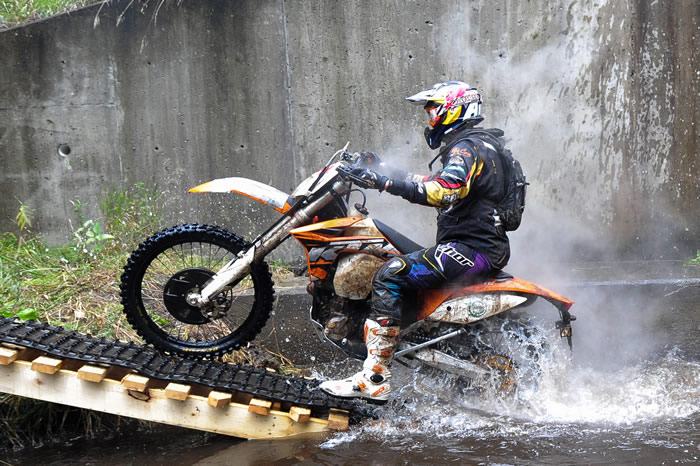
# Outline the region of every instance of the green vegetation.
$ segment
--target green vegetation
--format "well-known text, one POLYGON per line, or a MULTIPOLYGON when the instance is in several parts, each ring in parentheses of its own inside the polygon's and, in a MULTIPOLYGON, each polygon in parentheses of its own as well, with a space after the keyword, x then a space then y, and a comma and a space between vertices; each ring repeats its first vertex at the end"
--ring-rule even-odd
MULTIPOLYGON (((108 191, 100 205, 101 219, 92 219, 85 216, 86 204, 76 199, 73 204, 79 227, 74 231, 72 241, 61 247, 49 246, 31 231, 33 211, 21 201, 15 218, 16 231, 0 234, 0 315, 8 318, 33 319, 97 336, 128 341, 139 341, 138 336, 126 320, 120 303, 119 284, 122 269, 129 255, 138 243, 163 227, 163 211, 158 188, 137 184, 130 188, 108 191)), ((97 432, 144 424, 139 421, 122 420, 118 417, 7 395, 0 394, 0 427, 6 434, 0 442, 0 450, 67 440, 66 435, 91 437, 97 432)), ((258 348, 252 347, 226 356, 224 360, 277 367, 287 372, 298 371, 286 357, 258 348)), ((288 265, 278 261, 273 264, 273 278, 280 280, 293 276, 288 265)))
POLYGON ((138 184, 130 189, 117 190, 106 195, 100 207, 104 220, 87 219, 83 213, 84 203, 76 200, 73 204, 81 226, 75 231, 73 241, 63 247, 48 247, 41 237, 31 235, 31 211, 21 202, 16 219, 18 233, 4 233, 0 238, 0 316, 36 319, 94 335, 129 340, 135 339, 136 335, 126 322, 119 301, 118 282, 122 267, 134 245, 158 229, 162 221, 161 208, 156 188, 145 188, 143 184, 138 184))
POLYGON ((3 22, 9 27, 17 26, 30 21, 44 18, 82 7, 96 2, 96 0, 0 0, 0 26, 3 22))
POLYGON ((130 339, 135 336, 128 330, 119 305, 117 279, 126 256, 113 248, 105 238, 110 235, 94 235, 90 228, 80 236, 72 245, 63 247, 47 247, 39 237, 21 241, 11 234, 5 233, 0 240, 0 314, 6 317, 17 317, 25 319, 37 319, 95 335, 130 339))
POLYGON ((685 263, 685 265, 700 265, 700 250, 697 250, 695 258, 688 258, 685 263))

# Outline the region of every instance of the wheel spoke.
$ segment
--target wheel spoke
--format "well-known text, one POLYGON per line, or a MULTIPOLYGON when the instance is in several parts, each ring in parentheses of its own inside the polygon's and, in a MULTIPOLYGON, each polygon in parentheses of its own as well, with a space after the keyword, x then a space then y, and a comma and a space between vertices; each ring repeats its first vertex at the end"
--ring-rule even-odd
POLYGON ((226 289, 212 299, 214 308, 204 311, 191 306, 186 299, 190 293, 200 291, 213 276, 245 247, 245 243, 234 235, 216 227, 185 225, 155 234, 134 252, 122 280, 122 297, 125 301, 125 309, 134 325, 142 336, 161 349, 182 354, 188 348, 186 355, 207 356, 229 351, 252 339, 260 330, 269 316, 272 304, 272 285, 266 263, 251 267, 251 272, 230 289, 226 289))

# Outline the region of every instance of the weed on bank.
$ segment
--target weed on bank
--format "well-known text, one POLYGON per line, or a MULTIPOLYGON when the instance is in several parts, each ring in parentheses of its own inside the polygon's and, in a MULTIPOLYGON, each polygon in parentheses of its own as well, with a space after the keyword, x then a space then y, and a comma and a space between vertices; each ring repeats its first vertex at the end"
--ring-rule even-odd
POLYGON ((139 184, 131 188, 106 194, 100 208, 103 218, 99 220, 86 218, 83 212, 87 204, 74 200, 73 205, 80 227, 73 232, 72 242, 60 247, 48 246, 40 236, 31 233, 31 213, 22 203, 16 216, 17 232, 7 232, 0 236, 0 312, 2 316, 37 320, 97 336, 127 340, 136 340, 136 334, 129 326, 122 312, 119 297, 119 276, 134 244, 158 230, 162 221, 162 211, 156 189, 139 184))
MULTIPOLYGON (((0 315, 10 318, 31 319, 102 337, 138 342, 138 336, 126 321, 119 298, 119 276, 132 248, 140 241, 162 227, 162 209, 156 189, 139 184, 130 188, 107 193, 100 207, 102 218, 98 220, 86 218, 83 212, 87 205, 79 201, 72 202, 79 226, 73 233, 73 239, 63 247, 48 246, 42 238, 32 233, 32 211, 21 202, 15 220, 17 231, 0 234, 0 315)), ((0 429, 5 433, 0 441, 0 450, 15 449, 61 443, 76 437, 90 437, 107 432, 113 434, 123 427, 149 429, 148 423, 0 393, 0 429)))
MULTIPOLYGON (((163 209, 157 188, 136 184, 130 188, 107 192, 99 206, 100 219, 88 218, 84 213, 88 205, 78 200, 72 202, 78 227, 74 230, 72 240, 63 246, 48 246, 43 238, 32 233, 32 210, 20 202, 15 219, 16 231, 0 233, 0 316, 39 321, 108 339, 142 342, 128 323, 120 301, 119 286, 122 270, 132 250, 142 241, 163 228, 163 209)), ((55 444, 78 438, 112 435, 122 430, 148 430, 155 427, 149 423, 0 393, 0 428, 5 434, 0 439, 0 451, 55 444)), ((223 357, 226 362, 276 366, 286 372, 298 371, 286 357, 252 346, 223 357)), ((282 279, 293 274, 281 260, 273 264, 273 279, 282 279)))

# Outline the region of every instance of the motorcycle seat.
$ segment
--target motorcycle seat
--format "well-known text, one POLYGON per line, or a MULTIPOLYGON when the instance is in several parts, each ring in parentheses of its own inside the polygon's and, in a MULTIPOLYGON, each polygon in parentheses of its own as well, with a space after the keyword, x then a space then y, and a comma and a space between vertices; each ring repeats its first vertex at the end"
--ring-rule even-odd
POLYGON ((392 245, 398 249, 401 254, 408 254, 425 248, 382 222, 374 219, 374 223, 378 230, 389 240, 392 245))
POLYGON ((514 278, 514 276, 502 270, 498 270, 498 271, 493 272, 488 275, 485 277, 485 281, 493 280, 498 282, 505 281, 509 280, 514 278))

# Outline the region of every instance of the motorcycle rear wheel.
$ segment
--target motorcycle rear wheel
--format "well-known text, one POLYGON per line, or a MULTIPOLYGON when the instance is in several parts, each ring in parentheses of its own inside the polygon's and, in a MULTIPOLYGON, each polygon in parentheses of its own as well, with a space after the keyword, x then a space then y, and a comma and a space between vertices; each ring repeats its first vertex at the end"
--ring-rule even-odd
MULTIPOLYGON (((428 363, 423 363, 438 373, 450 373, 459 379, 464 392, 486 390, 504 397, 513 395, 519 388, 536 386, 541 372, 540 359, 548 353, 549 349, 540 331, 526 315, 511 311, 465 327, 468 332, 464 335, 440 342, 432 348, 453 357, 475 365, 487 371, 483 378, 474 374, 460 373, 460 370, 446 370, 428 363)), ((447 331, 443 330, 435 334, 423 335, 412 342, 420 343, 428 338, 434 338, 447 331)))
POLYGON ((140 336, 159 350, 192 358, 211 358, 233 351, 255 338, 267 321, 273 305, 274 289, 268 265, 264 262, 252 264, 248 275, 214 297, 215 308, 207 312, 188 304, 185 299, 188 292, 201 290, 212 275, 248 246, 243 239, 221 228, 207 225, 187 224, 164 230, 148 238, 133 252, 124 269, 121 279, 121 297, 127 319, 140 336))

